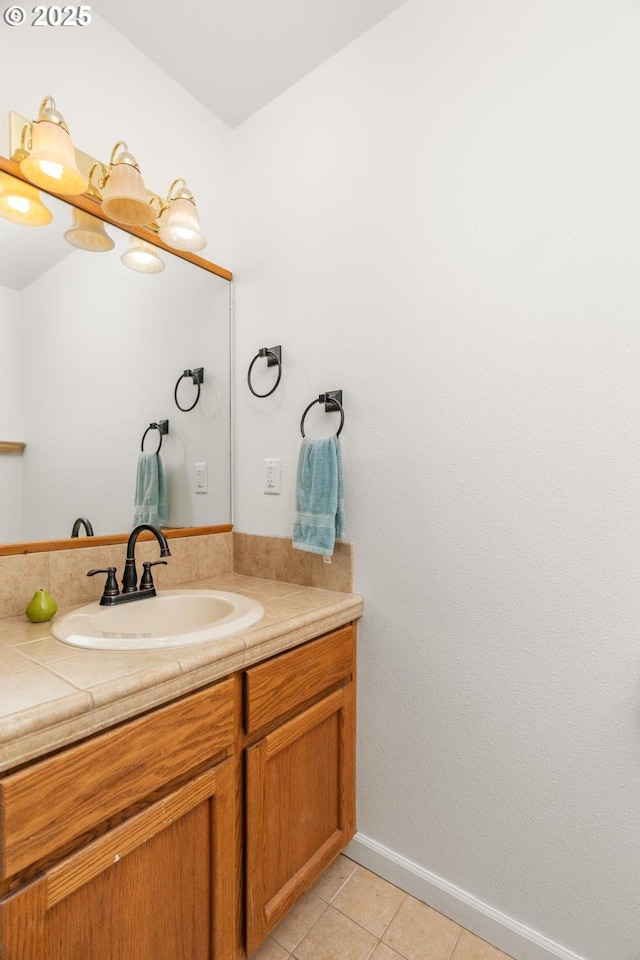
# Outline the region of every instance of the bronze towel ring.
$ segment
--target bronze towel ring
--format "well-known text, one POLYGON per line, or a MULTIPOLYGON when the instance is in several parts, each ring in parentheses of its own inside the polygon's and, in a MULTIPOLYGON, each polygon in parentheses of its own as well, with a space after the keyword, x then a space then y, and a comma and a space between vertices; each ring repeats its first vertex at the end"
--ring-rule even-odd
POLYGON ((302 437, 305 438, 304 425, 305 418, 310 409, 317 403, 325 403, 325 412, 339 411, 341 418, 339 427, 335 436, 340 436, 344 423, 344 409, 342 405, 342 390, 336 391, 330 391, 319 395, 318 399, 311 402, 306 408, 302 416, 300 426, 302 437))
POLYGON ((148 428, 145 431, 142 437, 141 446, 141 451, 144 452, 144 444, 147 434, 154 429, 159 431, 159 440, 156 454, 159 453, 162 445, 163 436, 169 433, 169 420, 160 420, 162 421, 150 423, 148 428))

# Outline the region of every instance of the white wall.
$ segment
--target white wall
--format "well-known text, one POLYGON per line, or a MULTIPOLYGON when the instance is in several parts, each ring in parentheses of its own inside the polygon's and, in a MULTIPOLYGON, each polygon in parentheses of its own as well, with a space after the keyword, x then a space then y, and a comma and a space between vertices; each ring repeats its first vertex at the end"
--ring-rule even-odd
MULTIPOLYGON (((24 442, 22 387, 21 305, 19 292, 0 285, 0 441, 13 441, 24 442)), ((0 454, 0 543, 21 539, 23 500, 22 493, 23 459, 19 454, 0 454)))
POLYGON ((321 390, 344 389, 347 536, 356 543, 357 587, 366 597, 359 656, 359 831, 514 922, 526 925, 550 955, 605 960, 637 960, 640 937, 640 767, 639 692, 640 554, 638 430, 640 426, 640 205, 638 201, 638 124, 640 6, 628 0, 412 1, 236 130, 236 530, 290 536, 300 413, 321 390), (283 345, 283 384, 270 400, 255 400, 246 389, 245 370, 260 346, 283 345), (283 458, 282 497, 261 494, 261 469, 264 456, 283 458))

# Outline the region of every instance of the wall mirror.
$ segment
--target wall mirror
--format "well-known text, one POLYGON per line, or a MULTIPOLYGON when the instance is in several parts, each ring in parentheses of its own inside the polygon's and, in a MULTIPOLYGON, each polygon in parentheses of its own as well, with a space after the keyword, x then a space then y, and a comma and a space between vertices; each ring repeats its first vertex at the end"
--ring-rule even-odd
MULTIPOLYGON (((76 205, 39 191, 40 199, 53 216, 45 226, 25 226, 0 217, 0 545, 70 538, 76 518, 89 518, 95 537, 129 533, 133 523, 137 465, 143 436, 151 423, 170 421, 160 449, 166 482, 169 511, 167 526, 177 528, 224 525, 231 523, 230 388, 230 274, 192 254, 181 256, 161 247, 153 247, 165 266, 159 273, 142 273, 127 267, 120 258, 137 238, 109 222, 101 224, 114 246, 102 252, 79 249, 68 242, 76 205), (186 369, 205 368, 200 397, 193 410, 181 412, 174 399, 176 384, 186 369), (205 489, 195 490, 204 463, 205 489)), ((183 378, 179 391, 180 406, 189 407, 195 396, 194 382, 183 378)), ((160 445, 160 431, 148 430, 143 449, 151 453, 160 445)), ((10 176, 12 161, 0 160, 0 179, 10 176)))

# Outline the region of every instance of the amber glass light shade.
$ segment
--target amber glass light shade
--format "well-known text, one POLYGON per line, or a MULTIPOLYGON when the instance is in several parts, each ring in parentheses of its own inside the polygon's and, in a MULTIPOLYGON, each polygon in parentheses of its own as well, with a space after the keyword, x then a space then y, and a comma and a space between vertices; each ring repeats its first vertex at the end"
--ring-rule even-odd
POLYGON ((104 221, 76 207, 73 211, 71 228, 64 233, 65 240, 70 244, 80 249, 92 252, 107 252, 115 246, 114 240, 107 234, 104 221))
POLYGON ((61 115, 54 109, 55 105, 48 97, 42 104, 38 121, 33 125, 31 135, 31 148, 27 156, 20 163, 20 170, 29 181, 42 188, 63 195, 80 195, 87 190, 88 182, 77 166, 74 147, 61 115), (48 99, 54 107, 45 106, 48 99))
POLYGON ((128 268, 141 273, 159 273, 165 269, 165 265, 153 245, 147 243, 139 238, 131 237, 129 243, 128 249, 122 254, 121 260, 128 268))
POLYGON ((207 243, 200 231, 197 209, 193 200, 178 197, 171 202, 168 210, 163 216, 159 232, 160 237, 167 245, 179 250, 196 251, 203 249, 207 243))
POLYGON ((14 223, 27 226, 45 226, 53 220, 53 214, 42 202, 38 190, 34 187, 6 174, 0 173, 0 216, 14 223))
POLYGON ((103 192, 102 209, 113 220, 124 225, 141 226, 154 222, 157 213, 148 201, 143 178, 138 168, 126 159, 121 162, 117 162, 112 166, 103 192))

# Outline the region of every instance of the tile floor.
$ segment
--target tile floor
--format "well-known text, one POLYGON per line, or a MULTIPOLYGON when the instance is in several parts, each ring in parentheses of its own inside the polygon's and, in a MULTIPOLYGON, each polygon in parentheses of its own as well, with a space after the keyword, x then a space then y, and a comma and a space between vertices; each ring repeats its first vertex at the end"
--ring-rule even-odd
POLYGON ((342 855, 327 870, 249 960, 512 960, 508 956, 421 902, 342 855))

